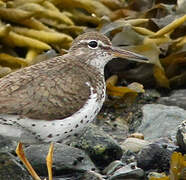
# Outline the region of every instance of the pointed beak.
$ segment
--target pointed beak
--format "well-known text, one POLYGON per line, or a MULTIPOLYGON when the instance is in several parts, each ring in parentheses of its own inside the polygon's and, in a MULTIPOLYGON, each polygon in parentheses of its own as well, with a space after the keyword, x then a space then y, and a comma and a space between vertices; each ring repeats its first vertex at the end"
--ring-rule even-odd
POLYGON ((140 62, 149 63, 149 62, 148 58, 139 54, 132 52, 131 52, 127 50, 123 50, 119 48, 115 47, 111 47, 109 51, 110 51, 110 52, 114 57, 118 57, 131 60, 134 61, 140 62))

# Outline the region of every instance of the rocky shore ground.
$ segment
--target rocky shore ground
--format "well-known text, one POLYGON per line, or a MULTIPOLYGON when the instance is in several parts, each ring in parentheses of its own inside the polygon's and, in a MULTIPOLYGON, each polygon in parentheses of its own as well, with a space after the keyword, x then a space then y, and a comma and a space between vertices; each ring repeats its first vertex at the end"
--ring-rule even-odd
MULTIPOLYGON (((174 152, 181 152, 183 155, 186 151, 186 103, 185 99, 186 95, 186 89, 178 90, 174 90, 165 97, 160 92, 151 89, 140 95, 132 105, 123 104, 123 107, 116 107, 109 102, 114 100, 107 99, 104 106, 98 116, 94 123, 87 127, 82 133, 66 142, 55 144, 54 154, 53 171, 54 180, 118 180, 122 179, 131 180, 141 180, 164 177, 170 174, 170 165, 171 157, 174 152)), ((9 180, 13 178, 15 180, 30 180, 32 179, 15 154, 15 150, 17 143, 1 137, 0 140, 0 180, 9 180)), ((47 176, 47 170, 45 160, 49 145, 45 144, 42 145, 32 145, 24 147, 26 155, 34 168, 43 179, 47 176)), ((181 171, 181 178, 185 179, 186 166, 181 171)))

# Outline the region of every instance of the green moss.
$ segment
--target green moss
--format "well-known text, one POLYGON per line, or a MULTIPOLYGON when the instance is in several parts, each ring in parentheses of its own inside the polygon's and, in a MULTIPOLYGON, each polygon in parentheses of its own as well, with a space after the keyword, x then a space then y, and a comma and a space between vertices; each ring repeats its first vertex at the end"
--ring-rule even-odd
POLYGON ((104 147, 101 145, 97 145, 95 146, 94 147, 95 152, 97 155, 102 154, 103 154, 104 150, 105 152, 105 147, 104 147))

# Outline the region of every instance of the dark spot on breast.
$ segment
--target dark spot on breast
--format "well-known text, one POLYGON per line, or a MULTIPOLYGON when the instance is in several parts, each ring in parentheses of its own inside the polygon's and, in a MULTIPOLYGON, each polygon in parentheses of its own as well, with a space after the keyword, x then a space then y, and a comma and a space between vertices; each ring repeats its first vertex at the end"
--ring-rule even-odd
POLYGON ((68 132, 66 131, 63 133, 66 134, 68 132))
POLYGON ((0 118, 2 121, 6 122, 7 120, 3 118, 0 118))
POLYGON ((49 133, 48 138, 52 138, 52 134, 50 134, 49 133))
POLYGON ((83 123, 83 120, 81 120, 80 123, 83 123))
POLYGON ((72 132, 74 130, 72 129, 68 132, 72 132))
POLYGON ((75 128, 79 128, 77 127, 80 125, 76 124, 75 128))
POLYGON ((89 120, 87 120, 86 123, 89 123, 89 120))
POLYGON ((32 135, 36 135, 35 131, 34 133, 33 131, 32 135))
POLYGON ((33 127, 37 125, 33 124, 32 124, 33 127))
POLYGON ((87 118, 87 115, 84 117, 87 118))
POLYGON ((93 171, 97 170, 95 168, 91 168, 92 172, 93 171))
POLYGON ((56 134, 56 136, 60 136, 60 134, 56 134))
POLYGON ((56 123, 52 123, 53 127, 55 124, 56 123))

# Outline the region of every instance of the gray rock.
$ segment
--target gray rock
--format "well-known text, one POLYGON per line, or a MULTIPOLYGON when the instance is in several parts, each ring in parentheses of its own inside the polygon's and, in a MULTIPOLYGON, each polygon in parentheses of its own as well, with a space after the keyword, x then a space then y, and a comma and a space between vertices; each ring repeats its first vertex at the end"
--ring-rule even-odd
POLYGON ((21 165, 17 162, 15 157, 9 153, 1 152, 0 153, 0 180, 32 180, 32 178, 23 166, 21 165))
POLYGON ((6 152, 15 151, 16 150, 17 142, 13 141, 2 136, 0 136, 0 152, 6 152))
POLYGON ((129 180, 136 180, 145 179, 143 178, 144 176, 144 172, 140 167, 139 169, 136 165, 136 163, 132 163, 130 164, 129 164, 121 168, 114 172, 114 174, 108 179, 111 180, 124 180, 122 179, 129 180))
POLYGON ((124 166, 124 165, 121 161, 117 160, 112 162, 103 170, 104 175, 105 174, 110 175, 114 173, 114 171, 115 171, 120 168, 124 166))
POLYGON ((105 180, 102 175, 97 173, 93 171, 86 171, 84 174, 79 180, 105 180))
POLYGON ((111 162, 115 160, 119 160, 121 158, 122 154, 122 150, 121 148, 116 141, 97 126, 92 124, 86 129, 86 130, 82 136, 78 139, 75 146, 86 151, 93 161, 98 167, 103 168, 109 164, 111 162))
MULTIPOLYGON (((57 144, 54 144, 53 165, 53 175, 63 175, 64 171, 65 173, 69 172, 72 174, 73 172, 77 172, 77 171, 81 172, 89 170, 96 170, 96 168, 93 163, 90 159, 85 153, 85 152, 79 149, 64 145, 56 143, 57 144)), ((25 153, 28 159, 31 163, 33 167, 38 173, 41 176, 46 176, 48 175, 47 171, 46 162, 46 157, 49 149, 49 145, 32 145, 25 149, 25 153)))
POLYGON ((169 169, 170 158, 173 151, 169 150, 166 146, 158 144, 149 144, 149 145, 144 147, 137 155, 137 166, 143 169, 143 170, 147 170, 156 169, 161 172, 168 171, 169 169))
POLYGON ((146 140, 155 140, 161 137, 169 137, 175 140, 177 128, 176 127, 184 120, 185 120, 186 115, 186 111, 178 107, 174 106, 167 106, 159 104, 146 104, 148 105, 144 105, 142 109, 143 111, 143 117, 141 126, 138 129, 138 131, 143 133, 146 140))
POLYGON ((170 106, 177 106, 182 108, 186 110, 186 89, 181 89, 177 90, 173 90, 169 96, 165 97, 161 97, 158 99, 158 103, 170 106))
POLYGON ((180 147, 182 150, 182 151, 186 152, 186 120, 182 122, 181 125, 179 125, 176 137, 177 141, 177 143, 180 147))

